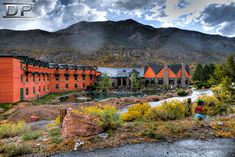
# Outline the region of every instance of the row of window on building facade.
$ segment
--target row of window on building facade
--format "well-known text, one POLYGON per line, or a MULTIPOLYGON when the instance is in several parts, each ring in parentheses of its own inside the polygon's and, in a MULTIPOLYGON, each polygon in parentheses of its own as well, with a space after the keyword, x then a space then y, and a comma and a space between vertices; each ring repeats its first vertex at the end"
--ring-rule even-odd
MULTIPOLYGON (((49 86, 50 85, 47 85, 47 89, 46 90, 46 86, 43 86, 43 91, 45 92, 47 92, 45 91, 50 89, 49 86)), ((30 91, 29 92, 29 88, 26 88, 25 94, 28 95, 29 95, 30 91)), ((55 87, 58 91, 60 89, 60 85, 58 84, 56 84, 55 87)), ((33 94, 36 94, 36 88, 34 87, 32 88, 33 94)), ((78 84, 75 83, 74 86, 75 90, 76 89, 78 88, 78 84)), ((66 84, 65 87, 67 89, 69 89, 69 84, 66 84)), ((39 86, 38 92, 40 93, 41 91, 41 87, 39 86)), ((85 88, 86 87, 85 83, 83 83, 83 87, 85 88)))
MULTIPOLYGON (((162 85, 164 82, 162 78, 157 79, 153 78, 149 79, 146 79, 146 83, 147 85, 151 85, 155 84, 162 85)), ((169 78, 168 81, 170 82, 167 82, 171 85, 174 85, 175 83, 175 79, 173 78, 169 78)), ((182 78, 178 78, 176 82, 178 86, 179 85, 180 85, 182 80, 180 79, 182 78)), ((189 82, 189 81, 186 77, 185 82, 186 86, 189 82)))
MULTIPOLYGON (((50 80, 49 75, 50 74, 42 74, 43 78, 43 81, 47 81, 45 80, 49 81, 50 80)), ((60 74, 55 74, 54 77, 55 75, 55 80, 58 81, 60 81, 60 74)), ((25 81, 28 82, 29 82, 29 75, 27 72, 25 75, 25 81)), ((69 80, 70 74, 64 74, 65 78, 65 80, 69 80)), ((36 80, 36 74, 32 74, 33 78, 33 82, 37 81, 36 80)), ((74 74, 74 80, 78 80, 78 74, 74 74)), ((94 80, 94 75, 89 75, 90 80, 94 80)), ((84 73, 82 76, 82 80, 86 80, 86 76, 84 73)), ((41 81, 41 76, 42 75, 38 74, 38 81, 41 81)), ((21 75, 21 82, 23 82, 23 75, 21 75)))

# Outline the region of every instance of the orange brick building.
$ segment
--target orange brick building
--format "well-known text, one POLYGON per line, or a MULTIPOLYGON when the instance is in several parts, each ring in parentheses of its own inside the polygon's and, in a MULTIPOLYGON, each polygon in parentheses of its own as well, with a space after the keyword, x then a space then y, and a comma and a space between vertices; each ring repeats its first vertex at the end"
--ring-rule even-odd
POLYGON ((0 103, 15 103, 24 100, 30 100, 39 98, 50 93, 78 90, 85 90, 87 86, 95 83, 96 71, 96 67, 71 64, 57 64, 45 62, 24 56, 9 56, 5 55, 0 57, 0 103))

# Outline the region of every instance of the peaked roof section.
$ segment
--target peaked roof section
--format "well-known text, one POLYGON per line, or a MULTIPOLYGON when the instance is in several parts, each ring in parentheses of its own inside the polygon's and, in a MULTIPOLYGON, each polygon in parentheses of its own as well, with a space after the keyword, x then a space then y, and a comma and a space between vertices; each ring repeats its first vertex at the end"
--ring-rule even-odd
POLYGON ((174 65, 169 65, 168 67, 176 74, 178 74, 179 70, 183 67, 182 66, 181 64, 176 64, 174 65))
MULTIPOLYGON (((114 78, 121 77, 128 77, 133 73, 137 73, 138 77, 143 77, 144 75, 144 70, 146 69, 142 68, 118 68, 102 67, 98 67, 97 71, 103 74, 107 74, 109 78, 110 77, 114 78)), ((102 78, 102 75, 101 76, 102 78)))
MULTIPOLYGON (((168 67, 176 74, 178 74, 178 73, 182 68, 182 64, 177 64, 173 65, 169 65, 168 67)), ((190 65, 185 65, 185 69, 188 74, 189 74, 190 69, 189 66, 190 65)))
POLYGON ((150 64, 149 66, 152 68, 156 75, 157 74, 164 68, 164 66, 156 64, 150 64))
MULTIPOLYGON (((168 65, 168 67, 173 73, 177 75, 182 68, 182 64, 174 64, 172 65, 168 65)), ((154 64, 150 64, 149 67, 151 67, 155 73, 156 74, 157 74, 165 67, 162 65, 154 64)), ((185 65, 185 69, 189 75, 190 68, 189 65, 185 65)), ((147 68, 145 71, 146 73, 147 68)))
POLYGON ((190 73, 190 69, 189 65, 186 65, 185 67, 185 71, 186 70, 189 75, 190 73))

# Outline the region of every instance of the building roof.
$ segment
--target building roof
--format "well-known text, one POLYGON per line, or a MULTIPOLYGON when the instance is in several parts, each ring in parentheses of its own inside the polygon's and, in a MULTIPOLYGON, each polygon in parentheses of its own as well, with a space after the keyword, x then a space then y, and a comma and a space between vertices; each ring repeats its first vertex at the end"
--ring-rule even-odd
POLYGON ((27 56, 19 55, 14 55, 2 54, 1 53, 0 58, 16 58, 21 60, 24 64, 36 66, 45 67, 54 69, 55 68, 65 69, 67 68, 72 70, 75 69, 80 69, 91 70, 95 68, 92 66, 88 66, 72 64, 63 64, 51 63, 44 61, 39 60, 32 58, 31 58, 27 56))
POLYGON ((182 69, 182 65, 180 64, 176 64, 174 65, 168 65, 168 66, 175 74, 179 74, 177 73, 181 70, 179 69, 182 69))
POLYGON ((143 77, 144 75, 145 68, 118 68, 102 67, 98 67, 97 71, 101 73, 102 73, 101 77, 105 74, 109 77, 115 78, 120 77, 128 77, 133 73, 137 73, 138 77, 143 77))
POLYGON ((156 64, 153 64, 149 65, 153 70, 157 75, 164 67, 164 66, 156 64))
MULTIPOLYGON (((173 65, 168 65, 169 70, 170 68, 176 75, 180 70, 181 68, 182 70, 182 64, 175 64, 173 65)), ((157 75, 164 67, 163 65, 154 64, 150 64, 152 65, 149 65, 153 70, 157 75)), ((185 70, 189 73, 190 70, 189 65, 185 65, 185 70)))
POLYGON ((95 68, 92 66, 87 66, 72 64, 61 64, 53 63, 49 63, 49 67, 53 69, 55 68, 64 69, 68 68, 68 69, 72 70, 76 69, 81 70, 86 69, 87 70, 91 70, 95 68))

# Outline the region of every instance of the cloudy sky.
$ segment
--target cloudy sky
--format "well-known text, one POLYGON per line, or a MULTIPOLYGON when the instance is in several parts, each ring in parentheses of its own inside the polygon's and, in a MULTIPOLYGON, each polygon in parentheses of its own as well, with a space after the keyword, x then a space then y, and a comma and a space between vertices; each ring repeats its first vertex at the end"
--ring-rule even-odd
MULTIPOLYGON (((133 19, 141 23, 153 26, 157 28, 162 27, 175 27, 183 29, 194 30, 211 34, 218 34, 230 37, 235 37, 235 0, 34 0, 35 4, 33 7, 33 15, 37 18, 31 19, 8 19, 2 18, 6 13, 4 2, 14 2, 14 0, 0 0, 1 1, 0 8, 0 29, 28 30, 31 29, 40 29, 50 31, 55 31, 69 26, 80 21, 105 21, 110 20, 115 21, 129 19, 133 19)), ((31 0, 15 0, 16 2, 29 1, 31 0)))

